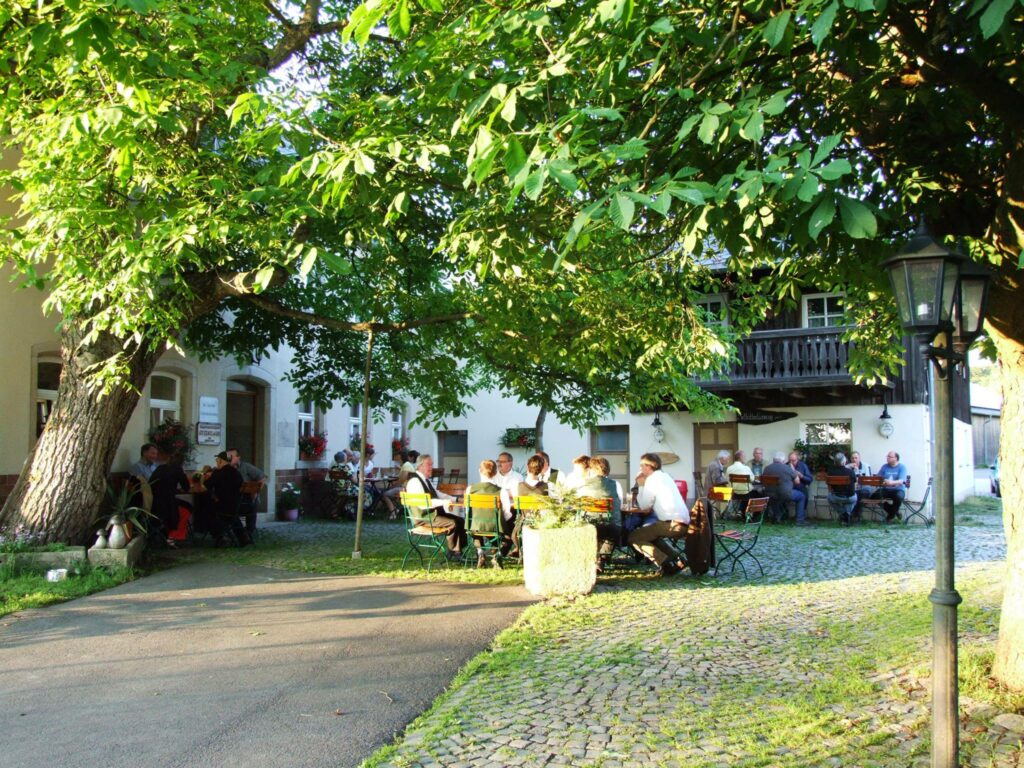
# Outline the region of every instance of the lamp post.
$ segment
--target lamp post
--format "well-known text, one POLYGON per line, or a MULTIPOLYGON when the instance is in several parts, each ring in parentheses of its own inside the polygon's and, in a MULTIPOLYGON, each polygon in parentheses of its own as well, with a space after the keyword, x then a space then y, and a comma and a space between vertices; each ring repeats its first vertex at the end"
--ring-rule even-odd
POLYGON ((958 754, 957 606, 962 600, 954 585, 953 476, 953 431, 952 392, 954 367, 965 365, 967 349, 981 332, 988 281, 987 270, 937 242, 922 228, 898 253, 885 262, 899 310, 901 323, 905 331, 917 337, 926 359, 931 361, 933 430, 932 455, 936 517, 936 551, 935 586, 929 596, 933 606, 933 667, 932 768, 957 768, 958 754))

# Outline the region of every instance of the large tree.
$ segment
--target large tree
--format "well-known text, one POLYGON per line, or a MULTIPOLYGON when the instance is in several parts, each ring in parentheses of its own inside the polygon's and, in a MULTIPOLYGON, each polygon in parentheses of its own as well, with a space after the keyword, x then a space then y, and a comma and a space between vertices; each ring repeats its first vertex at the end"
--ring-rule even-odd
MULTIPOLYGON (((642 2, 635 0, 514 0, 502 4, 421 2, 422 11, 405 0, 372 0, 353 12, 351 32, 358 37, 384 23, 409 53, 393 65, 403 78, 401 102, 425 116, 418 137, 439 146, 464 168, 464 184, 478 194, 473 204, 454 211, 445 241, 448 253, 482 272, 522 270, 524 265, 594 275, 608 268, 607 253, 622 266, 630 263, 629 247, 608 247, 615 237, 671 264, 682 293, 708 288, 700 266, 717 257, 743 299, 734 306, 745 319, 769 302, 793 297, 803 284, 845 286, 859 354, 853 363, 864 378, 880 378, 894 370, 900 336, 882 265, 922 219, 939 237, 958 238, 973 258, 989 265, 994 275, 987 328, 999 356, 1004 404, 1001 461, 1006 470, 1004 508, 1009 563, 994 672, 1007 685, 1024 689, 1024 494, 1018 480, 1024 468, 1024 303, 1019 292, 1024 258, 1024 4, 1016 0, 853 0, 642 2), (773 279, 755 284, 750 280, 756 267, 772 269, 773 279)), ((383 111, 366 131, 387 142, 395 122, 383 111)), ((328 150, 318 160, 317 174, 327 179, 334 155, 328 150)), ((411 160, 393 158, 398 171, 411 160)))
POLYGON ((366 51, 360 56, 339 38, 351 7, 345 3, 179 2, 168 0, 22 0, 0 8, 0 125, 18 166, 1 177, 20 208, 0 248, 28 285, 46 289, 45 308, 61 315, 62 377, 55 409, 0 516, 0 525, 22 524, 55 540, 79 537, 96 513, 113 455, 147 378, 167 345, 183 345, 202 355, 234 354, 245 360, 284 343, 298 350, 293 378, 301 392, 323 404, 358 398, 368 333, 375 338, 375 403, 383 408, 397 391, 412 396, 432 419, 462 411, 467 393, 496 383, 582 426, 615 402, 653 400, 665 393, 684 399, 693 387, 683 374, 688 359, 707 359, 722 346, 678 298, 672 279, 654 279, 632 244, 611 243, 602 277, 538 276, 550 247, 538 239, 517 268, 488 270, 439 248, 454 216, 475 207, 477 195, 461 184, 464 167, 436 138, 437 128, 453 120, 451 106, 420 110, 404 94, 405 45, 362 24, 353 24, 366 51), (661 306, 668 326, 646 326, 647 303, 630 298, 634 285, 661 306), (636 329, 624 343, 612 338, 606 329, 616 316, 636 329), (563 329, 564 344, 549 331, 544 345, 529 344, 540 327, 563 329), (619 272, 615 254, 629 252, 633 269, 619 272), (643 357, 655 345, 663 355, 643 357))

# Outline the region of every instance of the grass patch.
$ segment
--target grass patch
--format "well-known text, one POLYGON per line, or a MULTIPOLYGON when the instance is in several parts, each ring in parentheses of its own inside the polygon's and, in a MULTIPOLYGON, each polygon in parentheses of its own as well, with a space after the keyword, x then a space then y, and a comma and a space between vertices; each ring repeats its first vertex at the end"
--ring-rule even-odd
POLYGON ((70 570, 66 580, 58 582, 48 582, 43 572, 25 571, 16 572, 11 566, 0 567, 0 616, 14 612, 63 602, 108 589, 134 579, 136 575, 132 569, 117 569, 110 571, 104 568, 94 568, 85 561, 70 570))

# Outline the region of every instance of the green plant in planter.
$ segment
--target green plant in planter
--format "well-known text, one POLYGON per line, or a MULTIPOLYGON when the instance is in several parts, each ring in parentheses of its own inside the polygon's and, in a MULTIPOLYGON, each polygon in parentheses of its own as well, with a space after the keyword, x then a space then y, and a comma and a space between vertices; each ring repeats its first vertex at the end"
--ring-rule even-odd
POLYGON ((523 511, 525 525, 537 529, 549 529, 578 527, 589 523, 583 511, 581 498, 575 490, 552 486, 547 497, 536 497, 543 499, 542 505, 537 509, 529 509, 523 511))
POLYGON ((144 534, 148 533, 149 521, 157 519, 153 513, 143 508, 132 504, 132 498, 133 492, 131 484, 126 483, 117 492, 109 483, 107 487, 108 506, 105 512, 100 514, 93 522, 103 524, 103 531, 114 525, 129 523, 144 534))
POLYGON ((536 447, 536 428, 529 428, 511 427, 506 429, 502 436, 499 439, 499 444, 507 448, 517 448, 532 449, 536 447))
POLYGON ((286 483, 281 487, 279 497, 278 505, 279 509, 288 510, 299 508, 301 497, 301 490, 292 483, 286 483))

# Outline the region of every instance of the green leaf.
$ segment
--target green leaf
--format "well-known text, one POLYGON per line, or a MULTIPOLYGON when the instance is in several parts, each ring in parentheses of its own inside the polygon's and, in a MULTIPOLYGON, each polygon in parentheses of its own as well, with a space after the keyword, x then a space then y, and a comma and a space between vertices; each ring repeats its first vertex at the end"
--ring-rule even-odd
POLYGON ((621 193, 616 193, 609 203, 609 214, 612 221, 622 230, 628 230, 632 222, 635 211, 635 203, 628 197, 621 193))
POLYGON ((1006 15, 1019 0, 992 0, 989 4, 979 20, 979 24, 982 31, 983 37, 987 39, 996 34, 1003 25, 1006 15))
POLYGON ((420 5, 431 12, 440 13, 444 11, 444 7, 443 0, 418 0, 420 5))
POLYGON ((710 144, 714 142, 719 125, 719 119, 715 114, 705 114, 698 130, 698 137, 700 141, 706 144, 710 144))
POLYGON ((842 134, 834 134, 823 138, 820 142, 810 162, 810 167, 815 167, 829 156, 834 149, 839 145, 842 140, 842 134))
POLYGON ((822 199, 811 215, 808 225, 808 232, 811 238, 816 241, 820 233, 823 229, 831 224, 835 216, 835 203, 831 196, 822 199))
POLYGON ((509 139, 504 159, 504 164, 508 177, 516 184, 515 178, 527 164, 527 156, 524 149, 518 139, 514 136, 509 139))
POLYGON ((299 273, 301 277, 305 278, 309 273, 317 260, 318 252, 316 248, 312 246, 304 257, 300 265, 299 273))
POLYGON ((360 150, 357 150, 354 160, 354 168, 356 172, 361 175, 373 175, 375 171, 375 164, 372 158, 360 150))
POLYGON ((411 28, 411 19, 408 4, 408 0, 398 0, 388 17, 388 27, 391 35, 397 39, 403 39, 409 35, 411 28))
POLYGON ((570 161, 559 159, 548 164, 548 170, 550 175, 567 191, 571 193, 575 192, 578 188, 578 183, 576 178, 572 171, 576 168, 570 161))
POLYGON ((741 137, 758 143, 763 138, 764 120, 763 115, 760 111, 755 111, 743 126, 740 131, 741 137))
POLYGON ((623 121, 623 116, 619 110, 612 108, 585 108, 580 110, 581 113, 589 117, 599 117, 614 121, 623 121))
POLYGON ((817 196, 819 187, 818 180, 816 176, 812 173, 807 173, 797 193, 797 197, 805 202, 811 202, 817 196))
POLYGON ((668 17, 661 17, 649 27, 650 31, 662 35, 669 35, 674 31, 674 27, 671 21, 668 17))
POLYGON ((820 48, 821 44, 829 34, 834 23, 838 7, 838 0, 833 0, 822 12, 814 22, 811 29, 811 38, 816 48, 820 48))
POLYGON ((831 181, 839 178, 847 174, 852 173, 852 167, 849 161, 844 158, 839 158, 832 161, 827 165, 816 170, 816 173, 824 180, 831 181))
POLYGON ((785 35, 791 16, 791 11, 786 10, 770 18, 765 26, 762 35, 766 43, 773 49, 781 43, 785 35))
POLYGON ((540 195, 544 185, 547 175, 547 168, 543 166, 538 168, 527 177, 524 187, 525 193, 528 199, 535 201, 540 195))
POLYGON ((501 110, 500 115, 507 123, 512 123, 516 115, 517 90, 513 89, 507 98, 501 110))
POLYGON ((409 205, 409 199, 407 194, 404 190, 397 193, 393 199, 391 207, 396 211, 404 214, 408 211, 409 205))
POLYGON ((760 111, 766 115, 773 116, 780 114, 785 110, 788 104, 788 97, 793 89, 785 89, 775 93, 760 107, 760 111))
POLYGON ((259 287, 261 291, 266 289, 274 275, 274 267, 272 266, 262 267, 256 274, 255 279, 255 284, 259 287))
POLYGON ((336 254, 330 251, 325 251, 320 254, 321 261, 332 271, 339 275, 346 276, 351 272, 351 263, 340 257, 336 254))
POLYGON ((845 230, 853 239, 871 239, 877 234, 877 222, 875 216, 867 206, 860 201, 843 196, 839 198, 841 219, 845 230))

